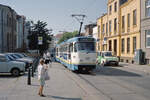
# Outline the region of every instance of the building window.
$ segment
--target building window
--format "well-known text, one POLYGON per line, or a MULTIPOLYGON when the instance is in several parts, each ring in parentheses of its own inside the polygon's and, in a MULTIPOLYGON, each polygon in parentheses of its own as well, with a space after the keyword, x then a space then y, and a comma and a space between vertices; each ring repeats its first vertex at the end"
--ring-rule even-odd
POLYGON ((98 25, 98 37, 100 37, 100 25, 98 25))
POLYGON ((9 15, 7 15, 7 28, 9 25, 9 15))
POLYGON ((100 44, 98 42, 98 52, 100 49, 100 44))
POLYGON ((136 25, 137 23, 137 10, 134 10, 133 13, 133 25, 136 25))
POLYGON ((133 54, 135 52, 136 48, 136 37, 133 37, 133 54))
POLYGON ((105 33, 105 24, 103 24, 103 28, 102 33, 105 33))
POLYGON ((110 39, 109 42, 109 51, 112 51, 112 43, 110 39))
POLYGON ((130 38, 127 38, 127 53, 131 52, 130 51, 130 38))
POLYGON ((111 16, 112 9, 112 5, 110 5, 109 8, 109 13, 111 16))
POLYGON ((150 17, 150 0, 147 0, 146 3, 146 12, 145 10, 146 14, 146 17, 150 17))
POLYGON ((114 11, 117 12, 117 2, 115 2, 114 5, 114 11))
POLYGON ((123 54, 125 50, 124 51, 125 46, 124 48, 125 44, 124 46, 125 42, 125 40, 123 38, 121 42, 122 44, 122 50, 121 50, 123 54))
POLYGON ((109 21, 109 32, 111 35, 111 21, 109 21))
POLYGON ((130 14, 128 14, 127 19, 127 26, 129 32, 130 26, 130 14))
POLYGON ((146 48, 150 48, 150 30, 146 30, 146 48))
POLYGON ((125 16, 122 16, 122 32, 125 32, 125 16))
POLYGON ((114 21, 114 32, 116 35, 117 27, 117 18, 115 18, 114 21))
POLYGON ((129 0, 120 0, 120 5, 122 5, 128 1, 129 0))
POLYGON ((106 23, 106 34, 108 34, 108 23, 106 23))

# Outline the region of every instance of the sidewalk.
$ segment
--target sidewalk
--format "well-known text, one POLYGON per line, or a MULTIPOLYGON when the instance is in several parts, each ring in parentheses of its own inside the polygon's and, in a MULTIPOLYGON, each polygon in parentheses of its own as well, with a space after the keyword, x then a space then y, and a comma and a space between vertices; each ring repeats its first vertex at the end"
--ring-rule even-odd
POLYGON ((49 74, 51 78, 49 81, 46 81, 46 85, 44 88, 44 95, 45 93, 46 97, 40 97, 38 94, 39 87, 39 83, 37 79, 37 74, 31 81, 31 85, 27 85, 27 75, 22 76, 17 79, 14 83, 10 83, 11 85, 12 86, 7 89, 7 87, 1 90, 2 94, 0 94, 0 100, 100 100, 98 96, 100 96, 104 99, 100 99, 102 100, 106 100, 104 96, 100 94, 97 95, 97 94, 94 89, 89 86, 83 81, 76 76, 78 75, 72 74, 74 73, 70 71, 61 65, 57 63, 53 63, 52 68, 49 68, 49 74))
POLYGON ((146 73, 146 74, 150 74, 150 66, 148 65, 142 65, 132 64, 120 62, 120 65, 124 67, 128 67, 127 68, 135 70, 146 73))

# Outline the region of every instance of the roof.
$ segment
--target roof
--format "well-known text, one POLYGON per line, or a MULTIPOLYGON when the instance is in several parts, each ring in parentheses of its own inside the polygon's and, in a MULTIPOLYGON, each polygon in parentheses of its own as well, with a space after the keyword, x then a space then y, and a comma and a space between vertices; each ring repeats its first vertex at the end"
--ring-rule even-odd
POLYGON ((75 37, 67 40, 59 44, 57 44, 57 46, 62 45, 76 41, 78 41, 79 38, 91 38, 95 39, 92 37, 85 36, 81 36, 79 37, 75 37))

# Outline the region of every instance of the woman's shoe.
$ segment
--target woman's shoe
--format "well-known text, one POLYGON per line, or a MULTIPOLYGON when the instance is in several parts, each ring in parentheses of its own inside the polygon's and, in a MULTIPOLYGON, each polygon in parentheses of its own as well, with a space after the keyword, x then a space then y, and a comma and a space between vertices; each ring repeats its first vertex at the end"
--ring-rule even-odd
POLYGON ((42 94, 39 96, 43 97, 47 97, 45 95, 42 94))

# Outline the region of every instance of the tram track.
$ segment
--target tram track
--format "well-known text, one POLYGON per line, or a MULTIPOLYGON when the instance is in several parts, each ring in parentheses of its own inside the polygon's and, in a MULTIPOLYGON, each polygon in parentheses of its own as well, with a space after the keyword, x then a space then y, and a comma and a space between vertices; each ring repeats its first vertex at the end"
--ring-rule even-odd
MULTIPOLYGON (((129 91, 129 93, 124 93, 122 94, 129 95, 127 94, 132 95, 133 94, 134 95, 138 95, 142 97, 144 96, 145 97, 148 95, 145 95, 143 91, 148 91, 143 88, 136 85, 136 84, 125 82, 125 80, 123 80, 116 78, 110 79, 110 77, 102 77, 103 79, 108 81, 113 84, 115 84, 122 88, 125 88, 123 89, 129 91)), ((83 80, 88 84, 90 85, 95 89, 101 93, 109 98, 111 99, 109 100, 116 100, 112 98, 114 97, 110 97, 115 94, 115 89, 113 94, 113 91, 110 95, 110 93, 108 93, 102 89, 98 88, 98 87, 95 82, 94 84, 91 80, 90 82, 90 78, 87 78, 82 75, 83 74, 78 74, 78 78, 79 77, 83 80)), ((97 78, 98 80, 98 77, 97 78)))

